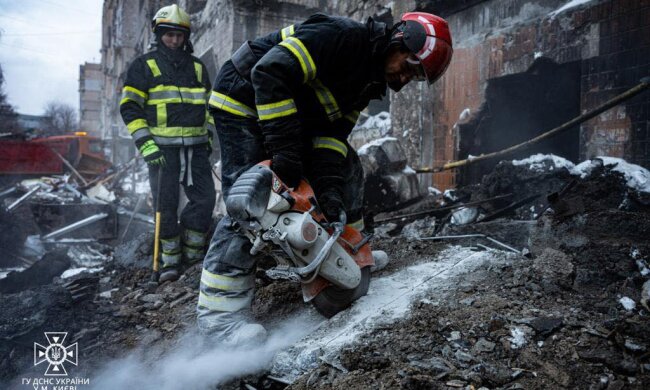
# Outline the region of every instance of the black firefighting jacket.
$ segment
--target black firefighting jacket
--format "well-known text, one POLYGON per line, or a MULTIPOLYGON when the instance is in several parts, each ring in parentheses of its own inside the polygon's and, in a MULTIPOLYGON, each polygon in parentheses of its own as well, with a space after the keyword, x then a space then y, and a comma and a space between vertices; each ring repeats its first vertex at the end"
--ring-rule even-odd
POLYGON ((207 143, 209 138, 209 123, 213 122, 206 110, 206 105, 211 83, 206 68, 199 59, 183 52, 168 54, 169 50, 157 49, 136 58, 129 68, 124 86, 120 108, 121 115, 136 145, 152 137, 159 146, 187 146, 207 143))
POLYGON ((244 44, 223 67, 213 89, 209 104, 210 111, 223 110, 235 115, 258 119, 265 139, 265 145, 273 155, 273 163, 288 161, 299 169, 304 137, 311 138, 313 147, 311 151, 312 169, 318 171, 323 180, 312 184, 318 195, 329 186, 339 190, 342 183, 341 169, 349 147, 346 139, 358 119, 359 111, 365 108, 371 99, 381 98, 385 94, 384 59, 389 37, 386 25, 370 19, 365 25, 346 18, 316 14, 301 24, 291 26, 244 44), (246 82, 232 83, 240 75, 246 82))

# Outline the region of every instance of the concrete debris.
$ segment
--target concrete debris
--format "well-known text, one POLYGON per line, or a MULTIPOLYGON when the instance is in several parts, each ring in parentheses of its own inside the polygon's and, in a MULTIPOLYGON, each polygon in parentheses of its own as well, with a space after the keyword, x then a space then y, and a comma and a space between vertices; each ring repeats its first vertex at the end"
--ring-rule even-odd
MULTIPOLYGON (((269 265, 260 261, 251 315, 278 337, 301 336, 271 353, 266 364, 221 378, 212 385, 228 390, 244 387, 262 389, 363 388, 463 388, 485 389, 570 388, 650 388, 650 326, 646 320, 650 298, 646 253, 650 253, 650 211, 637 190, 632 190, 624 173, 612 170, 610 165, 596 166, 584 178, 570 171, 575 168, 558 159, 534 156, 529 159, 500 163, 479 185, 448 191, 446 196, 435 191, 396 211, 382 210, 384 217, 452 206, 439 214, 394 219, 374 227, 373 249, 385 251, 392 261, 373 275, 369 293, 341 314, 326 321, 303 302, 299 286, 295 282, 268 279, 263 271, 269 265), (487 215, 539 192, 542 197, 490 222, 482 222, 472 215, 487 215), (300 324, 300 330, 287 333, 282 322, 292 319, 300 324), (467 206, 471 202, 508 194, 514 195, 467 206), (551 203, 545 194, 558 193, 551 203)), ((151 225, 141 221, 148 229, 129 228, 129 234, 94 243, 65 246, 71 264, 61 270, 48 267, 47 272, 58 271, 41 283, 2 292, 0 332, 0 380, 12 384, 34 362, 19 352, 21 347, 34 342, 33 336, 55 327, 67 331, 83 351, 87 372, 106 372, 105 360, 115 358, 109 367, 128 367, 134 356, 147 364, 138 365, 138 374, 165 388, 152 363, 181 354, 201 362, 213 356, 183 345, 182 339, 193 332, 201 265, 191 266, 180 280, 160 286, 149 283, 153 241, 151 225)), ((376 177, 409 174, 392 140, 368 146, 366 158, 377 166, 376 177), (390 173, 383 169, 393 163, 390 173)), ((139 195, 130 193, 132 182, 122 186, 108 181, 101 184, 117 196, 111 207, 123 209, 116 222, 138 221, 134 213, 139 195)), ((44 188, 12 212, 27 217, 44 188)), ((3 197, 5 207, 27 191, 17 190, 3 197)), ((143 199, 137 214, 150 215, 149 205, 143 199)), ((54 184, 49 193, 61 190, 78 200, 79 196, 54 184)), ((40 238, 42 233, 31 226, 25 232, 40 238)), ((51 247, 43 245, 44 256, 52 256, 51 247)), ((65 203, 99 207, 98 203, 65 203)))

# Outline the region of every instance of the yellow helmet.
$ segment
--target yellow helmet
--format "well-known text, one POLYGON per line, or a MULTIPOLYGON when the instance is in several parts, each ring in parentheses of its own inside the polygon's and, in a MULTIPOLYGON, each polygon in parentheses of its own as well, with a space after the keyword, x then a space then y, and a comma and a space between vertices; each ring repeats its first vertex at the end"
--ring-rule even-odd
POLYGON ((190 34, 190 18, 188 14, 176 4, 171 4, 173 5, 165 6, 157 11, 152 21, 152 28, 155 33, 159 27, 180 30, 190 34))

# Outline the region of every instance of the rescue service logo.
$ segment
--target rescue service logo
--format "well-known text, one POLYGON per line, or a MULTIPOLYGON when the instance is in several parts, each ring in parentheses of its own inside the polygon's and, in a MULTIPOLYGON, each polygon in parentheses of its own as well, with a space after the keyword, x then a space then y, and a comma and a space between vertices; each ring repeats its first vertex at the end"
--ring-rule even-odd
POLYGON ((35 341, 33 350, 34 360, 34 366, 45 365, 47 362, 47 366, 44 372, 44 377, 22 378, 22 385, 30 385, 36 390, 56 390, 60 389, 73 390, 79 389, 78 385, 89 385, 91 381, 87 378, 70 378, 66 369, 66 365, 71 365, 78 366, 78 343, 71 344, 66 346, 65 340, 68 334, 67 332, 43 332, 48 345, 42 345, 35 341))
POLYGON ((34 367, 42 363, 47 362, 48 366, 44 374, 46 376, 66 376, 68 375, 64 365, 67 362, 76 366, 77 364, 77 358, 78 344, 75 343, 67 347, 63 345, 68 332, 43 332, 48 342, 48 346, 44 346, 38 343, 34 342, 34 367))

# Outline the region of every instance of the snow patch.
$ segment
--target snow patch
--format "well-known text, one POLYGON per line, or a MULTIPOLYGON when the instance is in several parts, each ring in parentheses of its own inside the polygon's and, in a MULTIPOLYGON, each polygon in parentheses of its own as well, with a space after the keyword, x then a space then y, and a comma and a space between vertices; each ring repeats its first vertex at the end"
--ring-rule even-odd
POLYGON ((410 174, 416 174, 416 171, 411 167, 407 165, 402 171, 402 173, 407 175, 410 174))
POLYGON ((391 117, 389 113, 385 111, 383 111, 375 115, 369 116, 363 124, 356 127, 362 129, 380 129, 381 134, 387 134, 391 127, 391 117))
POLYGON ((428 187, 428 194, 431 195, 437 196, 442 194, 442 192, 436 188, 434 187, 428 187))
POLYGON ((61 274, 61 278, 64 279, 72 277, 77 275, 83 272, 94 273, 101 271, 104 267, 87 268, 89 267, 81 267, 77 268, 71 268, 65 271, 61 274))
POLYGON ((636 306, 636 305, 635 301, 630 298, 625 296, 625 297, 620 298, 619 301, 624 308, 629 311, 634 310, 636 306))
POLYGON ((368 154, 369 147, 370 148, 375 146, 380 147, 383 143, 388 142, 397 141, 397 139, 393 137, 385 137, 383 138, 377 139, 365 144, 360 148, 357 150, 357 154, 360 155, 364 155, 368 154))
MULTIPOLYGON (((650 171, 638 165, 629 163, 622 159, 613 157, 599 156, 595 159, 601 159, 604 166, 611 167, 612 170, 622 173, 625 177, 628 187, 629 187, 640 192, 650 193, 650 171)), ((578 175, 582 178, 586 178, 591 173, 593 169, 599 165, 594 159, 583 162, 575 166, 571 173, 574 175, 578 175)))
POLYGON ((529 169, 536 172, 541 172, 554 170, 556 168, 565 168, 571 171, 575 166, 573 163, 566 159, 552 154, 535 154, 525 159, 519 160, 512 160, 512 164, 516 166, 529 165, 529 169))
POLYGON ((512 348, 514 349, 518 349, 522 347, 527 343, 526 332, 520 327, 513 327, 515 328, 511 328, 511 335, 508 339, 511 343, 512 348))

